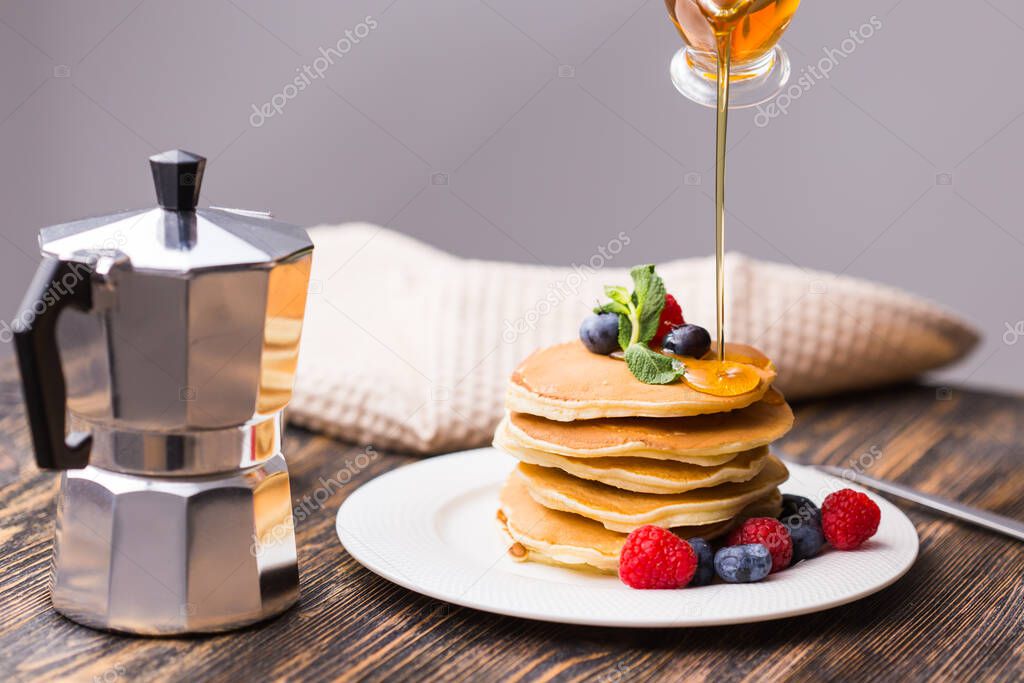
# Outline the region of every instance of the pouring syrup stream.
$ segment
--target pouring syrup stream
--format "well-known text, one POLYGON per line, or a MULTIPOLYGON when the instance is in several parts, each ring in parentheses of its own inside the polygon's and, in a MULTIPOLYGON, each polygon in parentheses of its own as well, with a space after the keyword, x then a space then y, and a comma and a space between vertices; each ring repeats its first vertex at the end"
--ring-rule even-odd
POLYGON ((717 356, 720 362, 725 359, 725 335, 724 331, 725 281, 724 263, 725 253, 725 186, 727 125, 728 119, 730 47, 732 29, 723 35, 716 35, 718 52, 716 144, 716 192, 715 196, 716 214, 716 311, 717 333, 717 356))
POLYGON ((731 51, 733 31, 747 16, 755 0, 696 0, 696 4, 710 25, 715 36, 717 59, 717 94, 715 203, 716 217, 716 289, 717 357, 719 361, 725 361, 725 194, 726 160, 731 51))

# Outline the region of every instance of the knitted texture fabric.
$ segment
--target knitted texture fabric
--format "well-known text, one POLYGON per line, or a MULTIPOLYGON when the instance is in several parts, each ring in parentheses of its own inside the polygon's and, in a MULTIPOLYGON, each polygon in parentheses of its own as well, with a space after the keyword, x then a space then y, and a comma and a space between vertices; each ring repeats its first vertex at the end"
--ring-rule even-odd
MULTIPOLYGON (((288 414, 293 423, 354 442, 416 453, 436 453, 488 443, 502 414, 507 376, 535 348, 575 338, 580 324, 599 298, 606 283, 630 286, 627 263, 610 253, 578 266, 552 267, 461 259, 390 230, 367 224, 316 227, 309 232, 316 246, 296 387, 288 414)), ((780 371, 777 385, 790 400, 815 397, 906 380, 964 357, 977 341, 977 333, 959 317, 930 302, 888 286, 729 253, 726 259, 726 339, 754 345, 771 357, 780 371)), ((713 256, 657 264, 668 290, 681 303, 686 320, 715 331, 715 265, 713 256)))

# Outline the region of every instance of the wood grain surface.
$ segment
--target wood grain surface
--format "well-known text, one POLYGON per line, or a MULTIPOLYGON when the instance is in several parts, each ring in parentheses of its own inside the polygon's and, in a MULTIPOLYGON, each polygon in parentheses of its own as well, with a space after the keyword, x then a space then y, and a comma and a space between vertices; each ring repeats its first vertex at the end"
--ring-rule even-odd
MULTIPOLYGON (((0 677, 6 680, 66 679, 92 681, 326 679, 534 681, 763 680, 1010 680, 1024 677, 1024 545, 905 506, 921 536, 921 555, 912 571, 892 587, 854 604, 813 615, 753 625, 687 630, 638 631, 565 626, 501 617, 437 602, 386 582, 354 563, 333 533, 337 506, 362 483, 414 458, 383 454, 297 524, 302 602, 281 617, 257 627, 214 637, 148 639, 117 636, 83 628, 59 616, 49 607, 48 578, 57 476, 35 469, 12 367, 6 364, 0 376, 0 677)), ((797 406, 797 426, 782 444, 787 454, 803 461, 862 467, 868 472, 1024 519, 1024 398, 924 386, 910 386, 797 406)), ((290 430, 285 444, 296 506, 361 449, 299 430, 290 430)))

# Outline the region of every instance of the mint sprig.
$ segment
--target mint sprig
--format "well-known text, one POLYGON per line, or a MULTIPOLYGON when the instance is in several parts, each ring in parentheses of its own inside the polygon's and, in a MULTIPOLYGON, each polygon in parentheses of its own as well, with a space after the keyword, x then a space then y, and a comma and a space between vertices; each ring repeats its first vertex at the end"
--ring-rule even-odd
POLYGON ((634 377, 647 384, 661 385, 673 383, 685 375, 686 367, 682 362, 659 353, 653 350, 645 344, 633 344, 625 351, 625 360, 634 377))
POLYGON ((665 302, 666 290, 662 279, 655 271, 655 265, 648 264, 635 267, 629 272, 635 288, 631 294, 623 286, 605 287, 605 294, 612 300, 594 309, 596 313, 615 313, 619 315, 619 327, 618 342, 625 354, 625 361, 633 375, 642 382, 650 384, 667 384, 678 380, 685 373, 685 366, 678 361, 653 351, 648 345, 657 332, 665 302))

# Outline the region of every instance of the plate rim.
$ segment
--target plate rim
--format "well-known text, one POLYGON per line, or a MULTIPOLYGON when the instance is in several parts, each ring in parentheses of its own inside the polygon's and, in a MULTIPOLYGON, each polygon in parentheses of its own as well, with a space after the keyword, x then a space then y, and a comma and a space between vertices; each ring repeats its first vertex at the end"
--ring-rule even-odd
MULTIPOLYGON (((345 537, 348 532, 342 525, 343 516, 352 503, 367 495, 365 488, 386 485, 386 479, 392 476, 407 476, 411 468, 444 466, 448 461, 496 451, 492 445, 457 451, 427 458, 392 469, 362 484, 347 497, 336 514, 335 531, 342 546, 357 563, 375 575, 415 593, 440 601, 488 613, 543 622, 585 626, 621 628, 696 628, 766 622, 819 612, 849 604, 886 589, 904 577, 917 561, 920 551, 920 538, 915 525, 904 512, 876 492, 870 492, 872 496, 881 498, 899 513, 908 526, 913 530, 914 546, 904 565, 883 581, 855 592, 822 602, 755 615, 743 615, 716 617, 702 616, 698 622, 689 622, 670 619, 631 620, 627 618, 604 619, 585 616, 574 617, 540 613, 536 611, 486 603, 464 595, 452 595, 431 586, 420 585, 397 572, 389 571, 383 564, 366 557, 361 548, 362 542, 348 543, 345 537)), ((785 461, 788 468, 808 471, 841 487, 867 492, 865 488, 841 478, 833 476, 806 465, 785 461)), ((466 490, 460 489, 438 500, 438 508, 466 490)), ((660 591, 644 591, 655 594, 660 591)))

